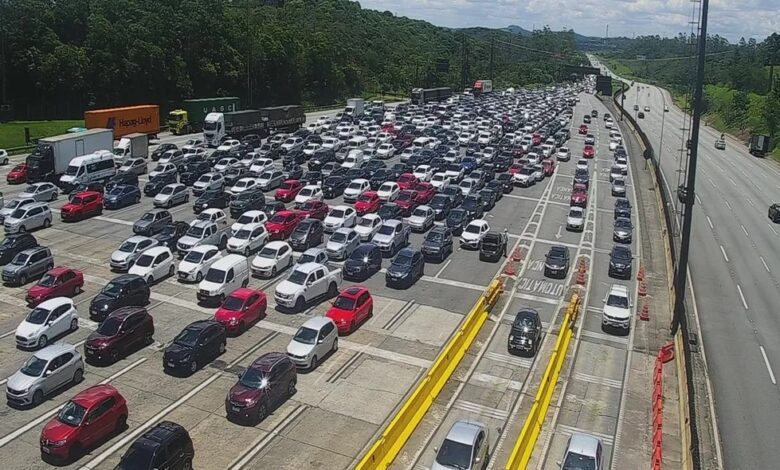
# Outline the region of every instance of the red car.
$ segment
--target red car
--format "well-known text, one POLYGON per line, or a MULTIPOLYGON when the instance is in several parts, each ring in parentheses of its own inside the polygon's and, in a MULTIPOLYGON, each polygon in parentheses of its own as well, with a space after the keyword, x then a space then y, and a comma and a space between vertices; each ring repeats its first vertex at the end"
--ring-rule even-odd
POLYGON ((521 158, 524 154, 525 153, 522 147, 523 146, 517 146, 512 149, 513 158, 521 158))
POLYGON ((302 218, 298 211, 284 210, 273 215, 266 224, 266 228, 269 234, 269 239, 274 240, 282 240, 288 238, 295 229, 302 218))
POLYGON ((7 182, 10 184, 19 184, 23 183, 27 181, 27 177, 28 167, 26 163, 21 163, 14 167, 7 175, 7 182))
POLYGON ((418 178, 411 173, 402 173, 397 181, 398 186, 401 190, 410 189, 414 185, 419 182, 418 178))
POLYGON ((436 193, 436 189, 431 183, 427 182, 420 182, 410 188, 417 192, 417 200, 419 204, 428 204, 436 193))
POLYGON ((265 293, 261 289, 240 288, 233 291, 225 300, 216 312, 214 319, 223 325, 229 334, 240 334, 246 331, 247 327, 265 318, 267 306, 267 298, 265 293))
POLYGON ((51 269, 38 281, 38 283, 29 288, 26 297, 27 303, 31 306, 35 306, 47 300, 57 297, 73 297, 80 292, 84 284, 83 274, 79 271, 66 267, 59 266, 51 269))
POLYGON ((287 180, 281 183, 275 194, 275 199, 279 201, 286 202, 291 202, 298 194, 303 187, 303 185, 299 180, 290 179, 292 180, 287 180))
POLYGON ((105 442, 107 437, 118 434, 125 430, 128 414, 128 409, 125 398, 112 386, 107 384, 99 384, 91 387, 77 394, 60 409, 56 417, 49 421, 41 431, 39 442, 42 458, 65 462, 73 462, 98 443, 105 442))
POLYGON ((400 207, 403 216, 409 216, 414 209, 419 205, 418 198, 418 193, 413 190, 408 189, 400 191, 398 198, 395 200, 395 204, 400 207))
POLYGON ((534 133, 532 136, 532 145, 535 146, 541 145, 542 139, 541 140, 541 135, 537 133, 534 133))
POLYGON ((584 124, 580 125, 578 132, 581 135, 586 135, 588 132, 588 126, 584 124))
POLYGON ((595 154, 595 151, 592 145, 586 145, 583 149, 583 157, 586 158, 593 158, 595 154))
POLYGON ((585 208, 587 206, 588 196, 588 191, 587 186, 581 183, 576 183, 573 188, 570 200, 570 205, 577 206, 585 208))
POLYGON ((550 159, 545 159, 542 163, 544 168, 545 176, 552 176, 555 170, 555 164, 554 160, 550 159))
POLYGON ((356 211, 358 216, 361 216, 365 214, 370 213, 376 212, 379 208, 380 204, 380 199, 375 191, 367 191, 360 195, 354 205, 356 211))
POLYGON ((513 174, 517 173, 522 170, 522 169, 525 165, 521 162, 516 162, 509 167, 508 172, 511 175, 515 175, 513 174))
POLYGON ((355 285, 344 290, 339 294, 326 314, 326 316, 334 321, 337 327, 339 334, 344 334, 354 332, 357 326, 371 317, 373 313, 373 299, 368 289, 359 285, 355 285))
POLYGON ((298 212, 302 218, 313 218, 318 220, 322 220, 326 217, 329 212, 329 206, 325 202, 318 200, 314 200, 310 199, 303 204, 298 210, 298 212))
POLYGON ((71 197, 70 201, 63 206, 60 213, 62 221, 80 220, 93 215, 100 215, 103 211, 103 194, 95 191, 83 191, 71 197))

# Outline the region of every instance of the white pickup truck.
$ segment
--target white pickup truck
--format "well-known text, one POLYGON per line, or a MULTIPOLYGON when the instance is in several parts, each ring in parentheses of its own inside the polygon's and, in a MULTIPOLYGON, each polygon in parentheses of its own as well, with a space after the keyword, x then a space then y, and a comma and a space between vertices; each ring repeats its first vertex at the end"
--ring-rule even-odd
POLYGON ((292 309, 297 312, 303 311, 308 303, 316 299, 335 297, 338 293, 338 289, 342 282, 342 273, 340 269, 331 271, 324 265, 312 262, 297 265, 287 279, 278 284, 275 290, 275 300, 278 305, 292 309))

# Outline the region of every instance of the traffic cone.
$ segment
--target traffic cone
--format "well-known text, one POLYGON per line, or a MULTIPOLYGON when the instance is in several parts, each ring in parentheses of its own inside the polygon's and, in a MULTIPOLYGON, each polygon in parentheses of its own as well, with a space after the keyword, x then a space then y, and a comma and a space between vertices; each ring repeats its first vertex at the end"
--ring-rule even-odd
POLYGON ((647 292, 647 289, 644 281, 640 281, 638 291, 638 295, 641 296, 646 296, 647 292))
POLYGON ((514 268, 514 263, 510 261, 505 264, 505 267, 503 273, 508 276, 512 276, 516 275, 516 272, 514 268))
POLYGON ((650 317, 649 316, 649 303, 645 302, 639 316, 640 320, 645 321, 649 321, 650 317))
POLYGON ((512 255, 512 261, 519 262, 522 260, 522 251, 519 247, 515 249, 512 255))
POLYGON ((645 275, 645 269, 643 265, 641 265, 639 269, 638 276, 638 280, 640 281, 644 281, 645 275))

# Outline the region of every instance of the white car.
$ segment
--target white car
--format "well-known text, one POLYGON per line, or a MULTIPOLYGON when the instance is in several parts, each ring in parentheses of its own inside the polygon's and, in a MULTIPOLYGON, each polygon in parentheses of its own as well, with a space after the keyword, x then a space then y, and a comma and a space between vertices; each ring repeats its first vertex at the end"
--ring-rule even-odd
POLYGON ((571 155, 570 151, 568 147, 560 147, 557 152, 556 159, 559 161, 569 161, 571 157, 571 155))
POLYGON ((240 141, 235 139, 227 139, 220 145, 217 148, 218 151, 228 151, 228 152, 240 146, 240 141))
POLYGON ((169 173, 176 173, 177 169, 176 165, 172 163, 159 163, 153 170, 149 172, 148 176, 150 180, 160 174, 169 173))
POLYGON ((478 182, 471 178, 467 178, 460 182, 459 187, 463 196, 465 197, 469 195, 477 190, 478 182))
POLYGON ((319 122, 312 122, 307 125, 306 129, 310 132, 314 134, 320 134, 323 130, 322 124, 319 122))
POLYGON ((341 167, 349 169, 357 167, 363 160, 363 151, 355 151, 353 150, 346 156, 344 160, 341 164, 341 167))
POLYGON ((293 265, 292 249, 288 243, 283 241, 273 241, 266 244, 261 250, 253 259, 251 265, 252 272, 255 276, 268 277, 274 277, 279 272, 293 265))
POLYGON ((581 169, 587 170, 589 169, 589 165, 587 160, 583 159, 579 159, 576 164, 576 170, 583 170, 581 169))
POLYGON ((413 231, 424 232, 434 225, 435 213, 431 207, 424 205, 422 205, 415 208, 407 220, 408 224, 413 231))
POLYGON ((306 321, 298 330, 288 345, 286 351, 288 355, 298 367, 309 369, 315 369, 319 363, 320 360, 338 349, 338 330, 334 322, 330 318, 323 316, 316 316, 306 321))
POLYGON ((333 137, 324 137, 322 147, 331 149, 335 152, 339 150, 343 147, 344 143, 337 138, 333 137))
POLYGON ((268 191, 279 187, 284 180, 286 179, 284 173, 280 170, 274 169, 270 169, 263 172, 257 179, 258 184, 260 188, 264 191, 268 191))
POLYGON ((357 222, 357 214, 354 208, 344 205, 339 205, 330 209, 330 211, 323 221, 325 232, 333 232, 343 227, 350 228, 355 226, 357 222))
POLYGON ((252 223, 244 226, 236 232, 233 235, 228 241, 226 246, 228 252, 233 253, 241 254, 247 257, 254 251, 265 245, 268 239, 268 233, 263 223, 252 223))
POLYGON ((415 149, 411 147, 406 147, 400 154, 400 158, 401 162, 406 163, 409 159, 410 157, 416 153, 415 149))
POLYGON ((382 202, 390 202, 395 201, 400 193, 400 189, 399 185, 395 182, 385 182, 378 188, 377 195, 382 202))
POLYGON ((627 174, 627 165, 628 167, 627 159, 624 157, 619 157, 615 159, 615 167, 619 168, 624 176, 627 174))
POLYGON ((26 349, 34 348, 39 349, 44 347, 52 340, 64 334, 78 329, 78 313, 72 299, 65 297, 57 297, 43 302, 31 310, 15 331, 16 342, 18 347, 26 349))
POLYGON ((230 168, 235 165, 239 163, 238 159, 234 157, 226 157, 219 160, 213 167, 215 171, 222 172, 226 172, 230 168))
POLYGON ((143 251, 128 272, 130 274, 134 274, 144 278, 147 284, 149 285, 168 276, 173 276, 175 272, 175 268, 173 264, 173 255, 170 249, 164 246, 156 246, 143 251))
POLYGON ((201 139, 188 139, 182 147, 181 146, 182 151, 184 151, 192 149, 203 148, 205 144, 203 140, 201 139))
POLYGON ((239 231, 249 225, 256 224, 264 224, 268 221, 268 217, 264 211, 256 210, 250 210, 241 214, 235 222, 231 226, 231 234, 234 235, 239 231))
POLYGON ((189 250, 178 266, 177 277, 179 281, 191 282, 195 282, 199 283, 203 278, 208 270, 215 262, 223 257, 218 247, 214 245, 203 244, 205 245, 199 245, 189 250))
POLYGON ((613 284, 603 301, 604 305, 602 313, 602 330, 607 331, 608 328, 613 327, 623 331, 624 333, 628 333, 630 327, 631 309, 633 305, 627 287, 623 285, 613 284))
POLYGON ((578 206, 571 206, 568 213, 566 229, 572 231, 582 231, 584 227, 585 217, 583 208, 578 206))
POLYGON ((350 203, 354 203, 358 198, 361 195, 370 189, 370 184, 368 180, 360 178, 352 180, 349 184, 344 190, 343 195, 344 202, 350 203))
POLYGON ((376 153, 378 158, 385 159, 390 159, 395 155, 396 151, 395 147, 389 143, 383 143, 378 146, 376 153))
POLYGON ((349 257, 352 253, 360 244, 360 236, 353 228, 339 228, 330 236, 326 245, 326 252, 329 258, 333 258, 343 260, 349 257))
POLYGON ((321 144, 310 142, 304 147, 303 152, 304 154, 308 156, 312 156, 315 152, 321 148, 321 144))
POLYGON ((609 143, 609 149, 610 151, 614 151, 620 143, 620 141, 619 140, 611 139, 609 143))
POLYGON ((437 172, 432 176, 430 181, 432 185, 437 191, 441 192, 449 186, 450 182, 450 178, 446 172, 437 172))
POLYGON ((211 173, 206 173, 200 176, 196 182, 192 185, 192 191, 195 196, 198 196, 204 192, 209 190, 222 189, 225 183, 224 177, 221 173, 209 172, 211 173))
POLYGON ((209 208, 200 213, 196 218, 189 222, 190 227, 194 225, 200 221, 205 221, 214 222, 220 225, 225 226, 227 225, 227 216, 223 210, 216 208, 209 208))
POLYGON ((360 220, 354 229, 358 234, 362 242, 367 242, 373 238, 373 237, 378 231, 382 224, 382 219, 376 214, 370 213, 362 216, 360 220))
POLYGON ((260 158, 255 160, 250 167, 249 172, 255 175, 259 175, 268 170, 272 170, 274 167, 274 163, 272 159, 263 157, 265 158, 260 158))
POLYGON ((306 202, 311 199, 318 200, 322 200, 324 196, 322 190, 319 185, 313 184, 304 186, 295 197, 294 202, 296 206, 301 206, 306 202))
POLYGON ((0 164, 5 165, 9 164, 9 155, 8 151, 4 149, 0 149, 0 164))
POLYGON ((258 182, 255 178, 249 177, 245 177, 239 179, 231 188, 227 189, 227 193, 232 196, 236 196, 241 193, 245 191, 250 190, 258 186, 258 182))
POLYGON ((297 150, 303 149, 304 142, 302 138, 293 136, 286 139, 280 148, 284 152, 291 152, 297 150))
POLYGON ((460 241, 460 246, 474 249, 478 248, 480 243, 486 234, 490 229, 489 224, 484 219, 478 219, 470 222, 463 230, 460 241))
POLYGON ((414 176, 418 178, 421 181, 427 182, 430 181, 433 175, 433 168, 429 165, 420 165, 415 168, 413 172, 414 176))

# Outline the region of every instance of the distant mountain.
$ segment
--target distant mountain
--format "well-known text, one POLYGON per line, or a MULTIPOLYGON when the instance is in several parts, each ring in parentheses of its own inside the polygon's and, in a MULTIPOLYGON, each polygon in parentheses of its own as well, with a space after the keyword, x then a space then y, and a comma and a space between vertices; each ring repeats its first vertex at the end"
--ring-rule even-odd
MULTIPOLYGON (((632 42, 632 39, 623 37, 610 38, 606 40, 601 37, 597 37, 587 36, 574 32, 575 43, 578 49, 587 51, 592 50, 612 49, 621 48, 632 42)), ((517 25, 511 25, 502 29, 505 31, 525 37, 533 35, 533 32, 517 25)))
POLYGON ((505 31, 523 36, 530 36, 532 35, 532 31, 527 30, 520 26, 516 25, 511 25, 504 28, 505 31))

